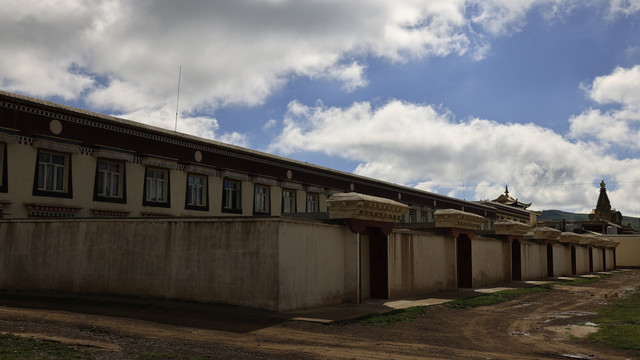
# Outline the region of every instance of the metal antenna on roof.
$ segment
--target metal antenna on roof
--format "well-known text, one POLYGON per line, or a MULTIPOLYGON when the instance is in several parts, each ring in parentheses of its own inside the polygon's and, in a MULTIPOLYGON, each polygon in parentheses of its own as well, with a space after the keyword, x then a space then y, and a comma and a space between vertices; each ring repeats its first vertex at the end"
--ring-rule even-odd
POLYGON ((178 132, 177 131, 178 114, 179 102, 180 83, 181 79, 181 66, 180 64, 179 73, 179 77, 177 93, 177 97, 176 112, 175 127, 174 131, 178 132))

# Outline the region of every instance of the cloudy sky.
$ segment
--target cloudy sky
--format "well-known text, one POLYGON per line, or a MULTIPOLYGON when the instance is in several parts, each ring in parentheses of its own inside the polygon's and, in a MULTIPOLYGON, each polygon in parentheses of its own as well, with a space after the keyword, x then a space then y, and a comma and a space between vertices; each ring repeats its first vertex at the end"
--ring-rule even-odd
POLYGON ((508 184, 512 196, 533 204, 532 208, 587 212, 596 205, 600 180, 605 180, 613 206, 627 215, 640 215, 640 89, 640 0, 389 0, 311 1, 289 0, 180 1, 124 0, 84 1, 0 0, 0 88, 6 90, 163 127, 174 130, 179 73, 180 86, 178 131, 206 137, 325 166, 469 200, 496 198, 508 184))

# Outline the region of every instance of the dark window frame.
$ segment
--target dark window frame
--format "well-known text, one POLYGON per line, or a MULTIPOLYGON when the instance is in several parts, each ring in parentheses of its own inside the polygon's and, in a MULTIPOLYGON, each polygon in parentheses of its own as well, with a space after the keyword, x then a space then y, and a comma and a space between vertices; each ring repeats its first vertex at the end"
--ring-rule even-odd
POLYGON ((167 208, 171 208, 170 174, 170 170, 165 168, 155 167, 151 166, 147 166, 145 169, 144 183, 143 190, 143 206, 167 208), (166 188, 165 201, 155 201, 147 200, 147 195, 148 191, 147 182, 150 170, 159 171, 165 172, 166 176, 165 183, 162 189, 166 188))
POLYGON ((225 178, 223 180, 222 193, 223 191, 222 198, 222 203, 221 207, 222 207, 221 211, 225 213, 231 213, 242 214, 242 181, 225 178), (226 185, 228 182, 238 184, 238 189, 232 190, 237 192, 239 196, 237 198, 237 204, 234 204, 234 207, 225 207, 227 200, 227 189, 226 185))
POLYGON ((256 215, 270 215, 271 213, 271 187, 267 185, 259 184, 254 184, 253 208, 253 213, 256 215), (267 190, 266 192, 266 196, 265 203, 266 211, 260 211, 256 210, 256 201, 257 189, 259 188, 263 188, 267 190))
POLYGON ((312 213, 319 212, 320 206, 320 198, 318 193, 308 192, 305 196, 305 208, 306 212, 312 213), (309 208, 309 198, 311 195, 314 199, 314 203, 313 207, 314 207, 311 211, 309 208))
POLYGON ((209 211, 209 179, 207 175, 200 174, 196 173, 187 173, 186 189, 185 194, 185 209, 190 210, 209 211), (189 185, 189 177, 192 176, 204 178, 203 191, 203 205, 193 205, 188 203, 188 195, 190 190, 189 185))
MULTIPOLYGON (((116 203, 126 204, 127 193, 126 190, 126 161, 120 161, 116 160, 106 159, 99 158, 96 162, 96 167, 94 181, 94 194, 93 199, 94 201, 116 203), (99 194, 100 189, 98 187, 99 182, 98 182, 100 174, 99 173, 99 165, 100 161, 116 163, 122 166, 120 173, 121 179, 120 183, 122 188, 120 192, 121 196, 117 197, 109 196, 104 196, 99 194)), ((145 187, 146 185, 146 177, 145 179, 145 187)))
POLYGON ((297 211, 297 192, 295 189, 283 188, 282 191, 282 200, 281 213, 285 214, 289 214, 296 213, 297 211), (284 198, 285 191, 291 192, 294 196, 291 198, 292 204, 291 209, 288 213, 284 211, 285 207, 285 196, 284 198))
POLYGON ((72 167, 72 158, 71 154, 43 149, 38 149, 36 157, 33 186, 32 191, 33 196, 40 196, 62 198, 73 198, 72 167), (66 185, 66 191, 53 191, 41 189, 38 188, 40 167, 40 154, 43 153, 59 155, 63 155, 65 159, 66 185))

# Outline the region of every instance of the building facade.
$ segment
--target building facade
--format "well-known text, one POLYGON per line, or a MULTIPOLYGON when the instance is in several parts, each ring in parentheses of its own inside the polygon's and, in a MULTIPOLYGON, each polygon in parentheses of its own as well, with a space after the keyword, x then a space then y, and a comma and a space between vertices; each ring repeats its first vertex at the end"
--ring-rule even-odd
POLYGON ((615 241, 532 226, 528 209, 497 201, 470 202, 317 166, 306 163, 5 92, 0 92, 0 271, 0 289, 57 291, 156 297, 233 304, 281 311, 346 302, 359 302, 367 298, 392 299, 417 296, 434 291, 477 287, 502 282, 607 270, 615 267, 615 241))
POLYGON ((317 166, 256 151, 145 125, 133 122, 5 92, 0 93, 0 217, 6 218, 49 217, 70 217, 237 216, 277 216, 301 213, 321 213, 327 211, 327 197, 335 193, 354 192, 395 200, 412 207, 404 222, 433 222, 433 212, 441 207, 462 210, 490 218, 495 217, 495 208, 317 166))

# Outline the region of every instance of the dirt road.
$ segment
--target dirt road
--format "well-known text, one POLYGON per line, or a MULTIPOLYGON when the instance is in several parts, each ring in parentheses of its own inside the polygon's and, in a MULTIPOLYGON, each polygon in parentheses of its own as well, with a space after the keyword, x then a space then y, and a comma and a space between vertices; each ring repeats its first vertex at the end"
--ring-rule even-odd
POLYGON ((385 326, 362 325, 357 323, 321 324, 287 320, 285 316, 232 307, 218 306, 212 308, 202 304, 183 303, 179 307, 133 300, 127 303, 111 301, 23 295, 0 294, 0 331, 23 336, 56 341, 91 350, 96 359, 139 359, 143 354, 176 359, 197 358, 269 359, 352 359, 356 358, 379 359, 539 359, 543 358, 588 359, 640 359, 640 352, 607 349, 581 338, 595 328, 583 325, 593 319, 597 310, 613 298, 623 296, 640 285, 640 270, 631 270, 583 287, 556 285, 551 291, 527 295, 501 304, 468 310, 454 310, 439 305, 427 307, 425 313, 414 321, 385 326))

